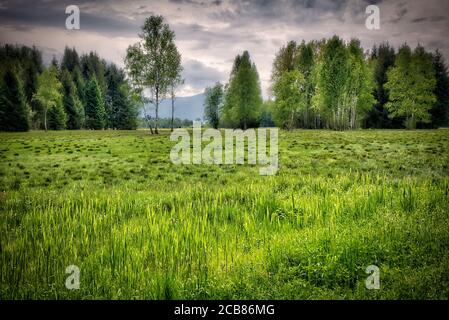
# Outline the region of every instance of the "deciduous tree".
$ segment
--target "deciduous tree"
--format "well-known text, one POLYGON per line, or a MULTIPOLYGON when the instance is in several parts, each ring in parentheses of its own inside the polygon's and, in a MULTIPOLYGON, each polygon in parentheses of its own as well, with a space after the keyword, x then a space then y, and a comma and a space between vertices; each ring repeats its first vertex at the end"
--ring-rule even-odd
POLYGON ((37 90, 33 97, 43 107, 44 121, 44 127, 47 132, 47 128, 54 129, 61 129, 65 128, 66 122, 66 116, 64 111, 63 102, 62 85, 58 78, 58 71, 56 66, 52 65, 42 73, 38 78, 38 85, 37 90), (51 128, 49 125, 48 113, 51 113, 51 128))
POLYGON ((159 104, 165 98, 169 90, 172 78, 172 74, 170 68, 170 57, 175 37, 174 33, 165 22, 163 16, 151 16, 145 20, 140 37, 141 41, 129 47, 128 46, 125 62, 128 73, 131 78, 134 86, 142 89, 149 89, 155 108, 155 133, 158 134, 159 104))
POLYGON ((262 102, 261 90, 258 73, 255 64, 251 62, 249 53, 246 50, 242 55, 238 55, 235 59, 224 101, 222 116, 222 122, 227 126, 235 128, 241 128, 245 130, 250 127, 258 126, 260 118, 260 110, 262 102))
POLYGON ((418 46, 413 53, 407 45, 404 45, 399 51, 393 68, 387 72, 388 82, 384 85, 389 92, 389 101, 385 106, 390 112, 390 117, 405 117, 405 121, 404 125, 409 129, 415 129, 418 122, 429 123, 431 119, 429 111, 436 100, 434 93, 436 84, 435 73, 432 63, 432 56, 425 51, 423 47, 418 46))

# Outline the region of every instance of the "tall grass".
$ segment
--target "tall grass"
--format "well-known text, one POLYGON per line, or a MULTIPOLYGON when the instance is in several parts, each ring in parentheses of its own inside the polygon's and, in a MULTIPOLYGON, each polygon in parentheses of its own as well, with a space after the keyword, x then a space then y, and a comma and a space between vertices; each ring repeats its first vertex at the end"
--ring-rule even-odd
POLYGON ((24 134, 1 134, 0 185, 0 299, 223 299, 280 299, 386 299, 449 299, 449 196, 448 166, 449 131, 396 132, 372 131, 340 133, 321 131, 282 132, 280 139, 280 170, 276 177, 260 177, 256 166, 173 166, 169 159, 171 144, 166 131, 161 137, 149 136, 142 132, 36 132, 24 134), (81 268, 80 290, 65 289, 65 268, 73 264, 81 268), (365 289, 366 269, 370 264, 380 267, 381 290, 365 289))

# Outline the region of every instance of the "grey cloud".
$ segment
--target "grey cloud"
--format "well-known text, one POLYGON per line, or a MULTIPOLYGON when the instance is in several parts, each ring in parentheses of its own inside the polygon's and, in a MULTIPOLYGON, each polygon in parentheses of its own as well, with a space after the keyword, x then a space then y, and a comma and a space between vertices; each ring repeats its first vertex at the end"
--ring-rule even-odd
POLYGON ((422 22, 427 21, 430 19, 428 18, 422 17, 424 18, 420 18, 412 19, 411 22, 414 23, 418 23, 422 22))
MULTIPOLYGON (((64 1, 32 2, 19 1, 15 2, 9 2, 5 4, 6 9, 0 11, 0 20, 2 25, 17 25, 35 27, 39 26, 44 27, 51 27, 65 29, 65 21, 68 15, 64 12, 66 7, 71 2, 64 1)), ((135 34, 139 27, 138 23, 121 19, 108 13, 100 14, 95 14, 84 12, 81 8, 80 13, 80 19, 81 29, 94 32, 116 34, 135 34)), ((84 5, 81 1, 79 5, 84 5)))
POLYGON ((429 20, 433 22, 438 22, 446 20, 448 20, 448 18, 447 17, 439 16, 432 16, 434 17, 430 17, 429 20))
POLYGON ((203 1, 189 0, 170 0, 170 2, 177 4, 195 5, 204 6, 219 6, 223 3, 222 2, 221 0, 212 0, 214 1, 207 0, 203 1))
POLYGON ((397 23, 402 20, 403 16, 404 18, 408 11, 409 10, 405 7, 407 3, 401 2, 397 7, 395 11, 395 16, 388 22, 393 23, 397 23))
POLYGON ((209 67, 197 60, 191 59, 183 62, 183 68, 184 66, 183 74, 186 84, 199 89, 204 89, 205 87, 213 85, 216 81, 224 81, 228 75, 214 68, 209 67))
POLYGON ((35 27, 29 25, 15 24, 10 24, 12 25, 5 24, 4 27, 11 30, 17 31, 28 32, 32 31, 35 27))

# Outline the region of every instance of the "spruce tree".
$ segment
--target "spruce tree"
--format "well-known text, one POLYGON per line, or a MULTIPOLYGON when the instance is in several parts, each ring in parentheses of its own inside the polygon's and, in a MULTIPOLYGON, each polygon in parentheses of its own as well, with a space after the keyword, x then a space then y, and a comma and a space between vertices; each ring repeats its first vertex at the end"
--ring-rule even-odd
POLYGON ((60 100, 50 108, 49 108, 47 117, 48 125, 48 129, 53 130, 62 130, 66 129, 67 118, 62 101, 63 100, 60 100))
POLYGON ((4 73, 0 83, 0 131, 29 131, 28 109, 26 104, 26 100, 21 83, 17 76, 17 73, 12 68, 8 68, 4 73))
POLYGON ((72 49, 68 47, 65 47, 64 54, 61 63, 61 69, 66 69, 71 73, 73 72, 75 68, 79 68, 81 67, 80 62, 80 60, 77 52, 75 48, 72 49))
POLYGON ((72 77, 68 70, 64 68, 61 74, 61 81, 63 89, 63 103, 65 111, 67 115, 67 129, 73 130, 75 129, 79 129, 83 126, 84 122, 84 109, 82 104, 78 96, 76 88, 73 82, 72 77))
POLYGON ((74 72, 71 72, 72 79, 76 88, 77 95, 81 102, 84 109, 85 111, 85 82, 82 74, 80 68, 76 67, 75 67, 73 71, 74 72))
POLYGON ((439 51, 437 51, 433 58, 433 66, 435 71, 436 79, 436 85, 434 93, 436 97, 437 101, 436 102, 430 111, 432 120, 432 126, 434 127, 449 126, 449 76, 446 64, 443 57, 439 51))
POLYGON ((106 117, 104 105, 104 100, 103 100, 101 91, 95 76, 92 76, 87 85, 85 91, 85 96, 86 108, 85 113, 86 119, 85 124, 86 128, 90 129, 99 130, 105 128, 106 122, 106 117))
POLYGON ((115 102, 113 111, 115 116, 114 119, 114 128, 122 130, 132 130, 137 128, 138 111, 136 102, 133 99, 131 89, 127 83, 125 81, 119 85, 118 92, 115 102))
POLYGON ((119 95, 121 94, 119 89, 121 84, 124 82, 125 76, 122 70, 121 70, 114 64, 109 64, 106 69, 105 77, 107 85, 107 89, 105 99, 106 125, 106 127, 111 128, 117 128, 118 126, 119 116, 117 112, 119 108, 118 104, 123 104, 123 101, 118 101, 123 98, 119 95))
POLYGON ((106 65, 107 65, 105 60, 100 58, 96 52, 90 52, 89 54, 85 54, 81 56, 80 61, 80 65, 81 65, 80 69, 83 75, 85 83, 86 82, 90 81, 91 77, 95 76, 98 85, 104 98, 106 95, 107 87, 106 78, 105 80, 106 65))

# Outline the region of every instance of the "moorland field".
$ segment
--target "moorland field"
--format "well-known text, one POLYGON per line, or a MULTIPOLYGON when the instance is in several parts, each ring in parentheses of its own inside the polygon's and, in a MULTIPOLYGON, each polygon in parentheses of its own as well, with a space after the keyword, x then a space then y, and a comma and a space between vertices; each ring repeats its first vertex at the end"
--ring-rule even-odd
POLYGON ((0 134, 0 299, 313 299, 449 299, 449 130, 408 131, 394 130, 373 130, 344 132, 295 130, 279 132, 279 172, 271 177, 258 176, 258 165, 173 165, 170 160, 170 131, 162 131, 160 135, 150 135, 145 131, 38 131, 0 134), (366 268, 371 265, 379 266, 381 286, 379 290, 365 289, 366 268), (76 264, 80 270, 80 290, 67 290, 65 268, 76 264))

